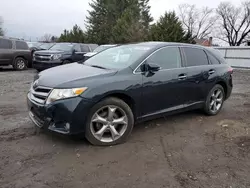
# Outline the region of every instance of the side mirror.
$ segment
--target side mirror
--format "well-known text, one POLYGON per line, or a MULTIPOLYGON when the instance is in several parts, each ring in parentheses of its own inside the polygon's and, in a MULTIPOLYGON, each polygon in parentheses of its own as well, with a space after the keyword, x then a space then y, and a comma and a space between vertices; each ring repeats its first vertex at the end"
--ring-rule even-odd
POLYGON ((74 48, 72 51, 72 54, 75 54, 76 52, 76 50, 74 48))
POLYGON ((146 64, 147 66, 146 65, 146 70, 150 72, 156 72, 160 70, 161 68, 159 65, 151 63, 146 64))

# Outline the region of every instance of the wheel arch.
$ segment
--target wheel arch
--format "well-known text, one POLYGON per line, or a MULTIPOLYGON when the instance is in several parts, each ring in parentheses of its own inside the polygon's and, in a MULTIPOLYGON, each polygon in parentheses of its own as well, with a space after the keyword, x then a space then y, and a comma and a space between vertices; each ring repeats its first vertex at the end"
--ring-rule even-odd
POLYGON ((134 117, 135 120, 137 116, 136 109, 137 111, 136 107, 136 103, 134 99, 129 95, 121 91, 115 91, 117 92, 109 93, 108 93, 101 97, 98 101, 99 102, 107 98, 111 98, 112 97, 117 98, 125 102, 131 109, 133 113, 134 117))
POLYGON ((20 55, 16 55, 13 59, 12 65, 14 65, 16 59, 19 58, 24 58, 22 59, 26 60, 27 66, 28 64, 28 59, 24 56, 20 55))
POLYGON ((226 98, 228 90, 227 85, 224 81, 221 80, 216 83, 217 84, 222 86, 224 90, 225 96, 226 98))

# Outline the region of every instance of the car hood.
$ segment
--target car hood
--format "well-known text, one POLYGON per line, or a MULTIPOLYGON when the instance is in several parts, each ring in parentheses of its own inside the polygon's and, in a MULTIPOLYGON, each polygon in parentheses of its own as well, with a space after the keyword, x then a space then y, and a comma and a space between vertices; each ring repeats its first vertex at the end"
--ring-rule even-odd
POLYGON ((99 77, 103 78, 105 76, 109 76, 113 75, 118 71, 114 70, 103 69, 92 67, 78 63, 71 63, 73 64, 68 64, 45 70, 40 73, 39 74, 37 82, 38 85, 47 87, 56 88, 68 88, 74 85, 75 88, 75 83, 79 84, 79 87, 82 87, 84 83, 83 84, 83 80, 92 79, 95 77, 99 77))
POLYGON ((60 54, 69 54, 72 52, 58 51, 47 50, 44 50, 40 51, 36 51, 35 54, 41 55, 45 55, 60 54))

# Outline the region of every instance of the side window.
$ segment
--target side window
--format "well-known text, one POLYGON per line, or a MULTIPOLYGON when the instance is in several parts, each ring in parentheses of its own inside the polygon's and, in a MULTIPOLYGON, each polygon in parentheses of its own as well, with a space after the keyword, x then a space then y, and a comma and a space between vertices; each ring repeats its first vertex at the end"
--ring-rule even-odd
POLYGON ((20 41, 16 41, 16 49, 27 50, 28 48, 28 46, 26 42, 20 41))
POLYGON ((73 49, 77 52, 81 52, 81 50, 80 45, 75 45, 73 49))
POLYGON ((205 52, 203 51, 205 50, 194 48, 184 47, 183 49, 186 57, 187 63, 187 65, 188 67, 195 66, 208 65, 209 64, 207 56, 205 52))
POLYGON ((162 68, 160 69, 168 69, 177 68, 181 67, 181 58, 180 51, 178 47, 167 47, 162 49, 161 49, 153 54, 153 55, 148 58, 147 61, 149 63, 153 63, 158 65, 162 68))
POLYGON ((12 49, 12 41, 7 39, 0 39, 0 49, 12 49))
POLYGON ((215 58, 212 54, 208 53, 207 53, 209 60, 211 64, 220 64, 219 60, 216 59, 218 58, 215 58))
POLYGON ((86 45, 81 45, 81 51, 84 52, 90 52, 90 50, 88 46, 86 45))

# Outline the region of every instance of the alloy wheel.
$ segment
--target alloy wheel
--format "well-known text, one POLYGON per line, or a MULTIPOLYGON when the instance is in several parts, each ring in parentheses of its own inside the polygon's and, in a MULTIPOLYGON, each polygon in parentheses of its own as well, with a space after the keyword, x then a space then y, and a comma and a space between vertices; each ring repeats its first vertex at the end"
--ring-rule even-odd
POLYGON ((211 111, 211 112, 215 113, 220 110, 221 106, 222 108, 223 98, 223 93, 221 89, 216 89, 213 93, 210 98, 209 108, 211 111))
POLYGON ((20 70, 24 69, 25 67, 25 61, 21 59, 19 59, 16 64, 17 64, 17 68, 20 70))
POLYGON ((117 140, 122 137, 125 132, 126 132, 128 124, 128 118, 124 110, 117 106, 113 105, 110 105, 103 107, 96 111, 92 117, 91 121, 90 130, 93 136, 98 140, 102 142, 108 143, 113 142, 117 140))

